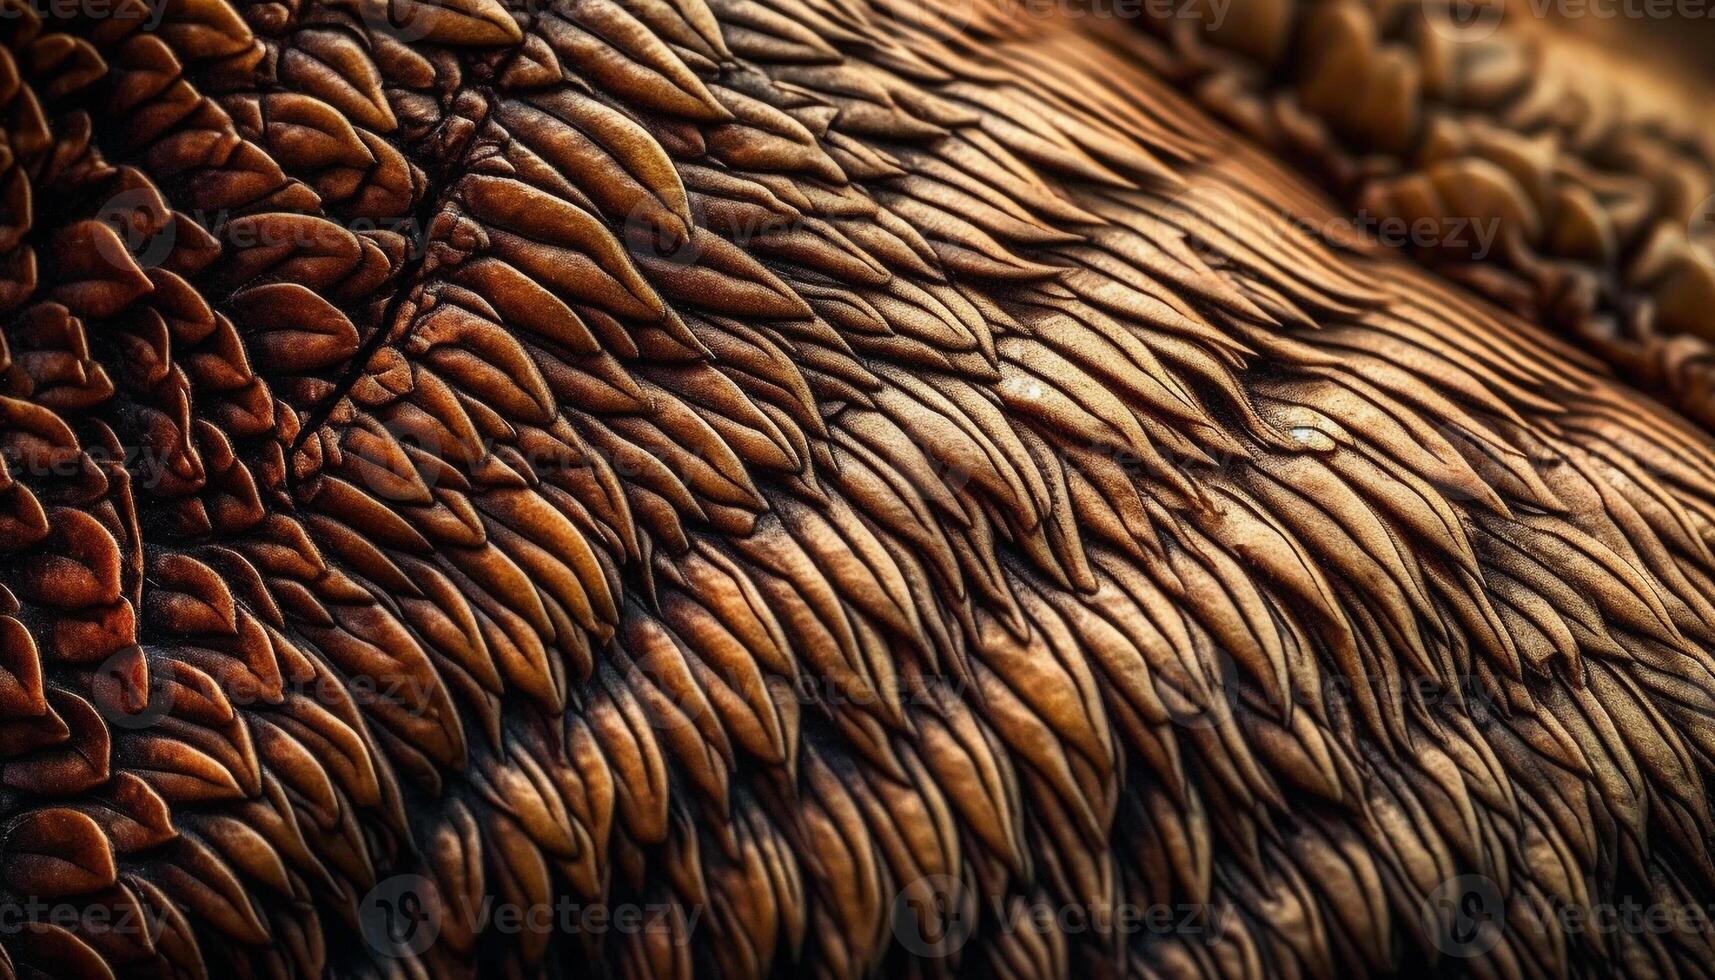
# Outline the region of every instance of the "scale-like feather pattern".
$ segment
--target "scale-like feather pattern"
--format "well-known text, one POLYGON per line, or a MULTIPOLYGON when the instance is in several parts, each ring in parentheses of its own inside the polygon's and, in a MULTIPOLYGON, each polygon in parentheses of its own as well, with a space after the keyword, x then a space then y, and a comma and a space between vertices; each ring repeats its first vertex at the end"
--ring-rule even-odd
MULTIPOLYGON (((1416 140, 1432 51, 1390 56, 1398 24, 1344 0, 1246 5, 1232 32, 1154 41, 1126 26, 882 0, 257 3, 119 1, 104 19, 7 7, 0 69, 0 907, 75 909, 22 919, 0 937, 0 976, 892 975, 1337 976, 1446 967, 1494 977, 1708 972, 1708 930, 1590 930, 1580 917, 1627 901, 1679 915, 1715 896, 1708 774, 1715 771, 1715 440, 1620 379, 1629 346, 1578 354, 1550 336, 1541 293, 1522 319, 1347 233, 1335 209, 1257 148, 1366 149, 1396 164, 1361 190, 1438 216, 1499 215, 1526 246, 1603 268, 1625 202, 1594 199, 1573 161, 1602 159, 1599 144, 1530 145, 1532 99, 1491 66, 1492 120, 1469 119, 1431 161, 1416 140), (1493 901, 1480 955, 1462 960, 1447 887, 1477 880, 1493 901), (1173 87, 1190 77, 1238 136, 1173 87), (397 913, 428 923, 430 943, 389 930, 397 913), (1267 119, 1268 77, 1291 82, 1267 119)), ((1710 334, 1696 257, 1672 251, 1625 283, 1652 296, 1670 333, 1710 334)), ((1526 248, 1460 276, 1500 299, 1531 269, 1526 248)), ((1635 166, 1645 185, 1710 170, 1686 143, 1673 162, 1635 166)))

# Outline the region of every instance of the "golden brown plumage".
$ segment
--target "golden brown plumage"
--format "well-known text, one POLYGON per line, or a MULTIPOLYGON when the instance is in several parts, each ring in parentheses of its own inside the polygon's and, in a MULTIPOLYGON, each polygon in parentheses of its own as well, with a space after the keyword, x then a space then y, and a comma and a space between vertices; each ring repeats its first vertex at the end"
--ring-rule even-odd
POLYGON ((7 0, 0 38, 0 976, 1001 976, 1704 975, 1711 972, 1715 741, 1715 457, 1707 376, 1715 276, 1698 210, 1715 180, 1706 135, 1680 124, 1698 90, 1620 99, 1660 73, 1617 53, 1587 72, 1552 61, 1578 41, 1525 26, 1451 39, 1433 7, 1334 0, 1238 4, 1221 28, 916 0, 131 1, 34 11, 7 0), (1364 234, 1381 219, 1430 219, 1431 247, 1394 250, 1364 234))

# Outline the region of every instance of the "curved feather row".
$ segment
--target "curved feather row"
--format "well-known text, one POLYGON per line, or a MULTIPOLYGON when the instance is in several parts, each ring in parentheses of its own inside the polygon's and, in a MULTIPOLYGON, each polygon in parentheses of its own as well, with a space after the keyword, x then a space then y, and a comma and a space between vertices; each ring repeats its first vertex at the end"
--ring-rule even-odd
POLYGON ((614 973, 628 977, 913 974, 1331 977, 1440 963, 1498 977, 1599 973, 1609 965, 1695 977, 1715 961, 1706 930, 1597 932, 1568 925, 1567 912, 1625 901, 1694 910, 1711 894, 1715 457, 1709 438, 1536 330, 1384 254, 1310 233, 1335 213, 1176 94, 1122 41, 1065 20, 1023 38, 894 0, 579 0, 558 4, 124 2, 98 21, 0 20, 5 267, 0 500, 0 898, 44 912, 0 938, 0 976, 426 976, 614 973), (1500 906, 1480 957, 1447 943, 1446 887, 1484 880, 1500 906), (431 924, 429 943, 390 929, 395 912, 431 924))

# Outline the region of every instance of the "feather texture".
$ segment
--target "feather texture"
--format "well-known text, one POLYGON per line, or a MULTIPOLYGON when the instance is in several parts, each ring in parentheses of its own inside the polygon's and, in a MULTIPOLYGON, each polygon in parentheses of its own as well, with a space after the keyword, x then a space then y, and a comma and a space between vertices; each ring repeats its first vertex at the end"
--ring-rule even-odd
POLYGON ((1346 0, 1241 4, 1230 30, 1197 33, 882 0, 574 0, 559 4, 116 2, 108 18, 49 17, 0 3, 0 335, 0 909, 27 910, 0 938, 0 976, 627 976, 1337 976, 1439 969, 1500 977, 1707 973, 1715 952, 1705 928, 1591 928, 1626 902, 1684 922, 1715 895, 1708 774, 1715 771, 1715 449, 1700 372, 1711 331, 1707 257, 1684 237, 1656 246, 1598 168, 1611 144, 1639 148, 1631 180, 1660 192, 1665 222, 1711 156, 1636 119, 1539 121, 1558 72, 1525 78, 1529 35, 1461 43, 1346 0), (1314 149, 1339 194, 1393 216, 1498 220, 1507 254, 1401 256, 1353 234, 1337 206, 1265 154, 1314 149), (1647 296, 1662 328, 1577 352, 1560 338, 1647 296), (1612 296, 1568 284, 1623 268, 1612 296))

